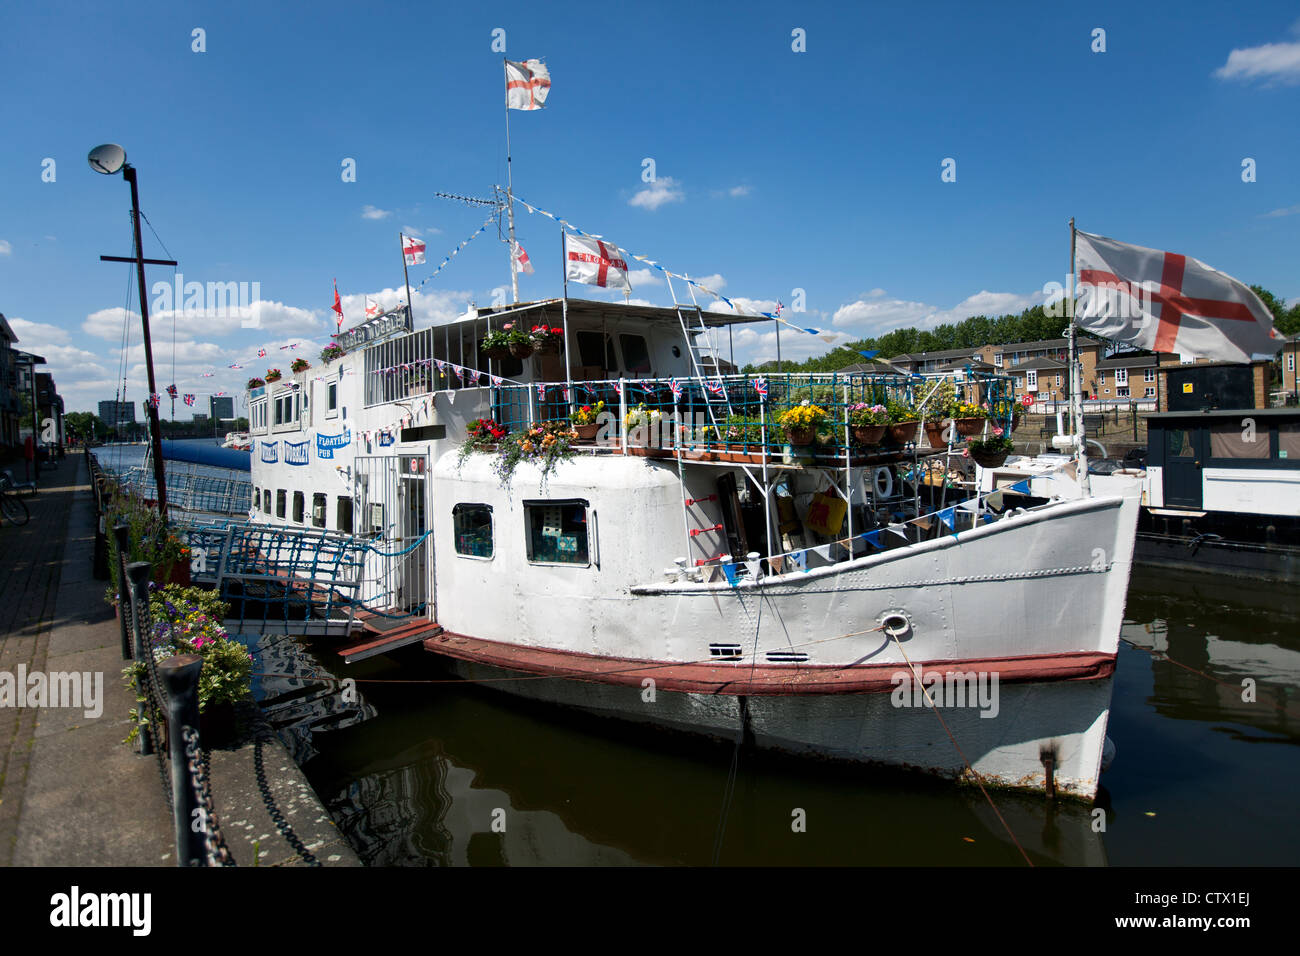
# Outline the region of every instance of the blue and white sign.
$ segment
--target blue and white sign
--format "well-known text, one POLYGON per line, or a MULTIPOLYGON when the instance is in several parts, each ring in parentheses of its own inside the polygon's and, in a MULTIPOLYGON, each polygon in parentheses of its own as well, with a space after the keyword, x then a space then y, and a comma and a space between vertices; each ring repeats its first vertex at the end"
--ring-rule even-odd
POLYGON ((332 435, 316 434, 317 459, 334 459, 334 450, 343 448, 351 443, 351 432, 346 426, 340 435, 332 435))
POLYGON ((387 432, 379 432, 379 444, 381 447, 385 447, 393 445, 395 441, 393 435, 387 432))
POLYGON ((287 465, 304 466, 308 464, 310 455, 309 442, 292 443, 285 440, 284 460, 287 465))
POLYGON ((260 443, 261 453, 261 461, 264 463, 274 463, 278 461, 278 454, 277 450, 278 442, 269 442, 263 441, 260 443))

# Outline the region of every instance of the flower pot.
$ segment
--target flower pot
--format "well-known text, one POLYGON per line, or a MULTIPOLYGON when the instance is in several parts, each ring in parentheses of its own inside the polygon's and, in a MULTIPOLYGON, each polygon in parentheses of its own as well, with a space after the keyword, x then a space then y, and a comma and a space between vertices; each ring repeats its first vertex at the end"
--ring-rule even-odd
POLYGON ((888 433, 893 442, 900 444, 906 444, 915 440, 918 427, 920 423, 917 421, 910 421, 892 424, 887 427, 888 433))
POLYGON ((873 446, 879 444, 883 439, 887 426, 883 425, 852 426, 852 433, 855 441, 864 446, 873 446))
POLYGON ((980 417, 955 418, 957 432, 959 435, 967 437, 979 434, 982 431, 985 419, 980 417))
POLYGON ((586 441, 591 441, 595 439, 599 431, 600 427, 599 423, 591 423, 589 424, 574 424, 573 427, 577 434, 579 440, 586 441))
POLYGON ((808 427, 803 428, 793 427, 787 427, 785 430, 786 437, 791 444, 797 446, 805 446, 810 445, 815 441, 816 433, 814 428, 808 427))
POLYGON ((512 343, 509 347, 509 354, 516 358, 525 359, 532 355, 534 351, 534 346, 530 343, 512 343))
POLYGON ((924 425, 927 440, 930 446, 934 448, 939 448, 946 447, 948 444, 944 437, 945 428, 943 422, 925 422, 924 425))
POLYGON ((1011 431, 1015 431, 1020 425, 1022 417, 1018 412, 1012 414, 1012 416, 1009 427, 1011 431))
POLYGON ((1004 451, 993 452, 985 451, 971 451, 970 453, 971 458, 982 467, 987 468, 992 468, 999 467, 1004 464, 1010 452, 1004 451))
POLYGON ((191 568, 189 562, 183 558, 178 560, 173 564, 165 578, 161 567, 154 567, 154 582, 160 587, 172 584, 187 587, 191 585, 191 568))
POLYGON ((504 347, 491 347, 493 348, 481 347, 481 353, 490 359, 501 360, 509 357, 512 354, 510 348, 504 347))
POLYGON ((199 721, 200 745, 205 749, 220 748, 228 745, 234 741, 236 724, 235 719, 235 704, 227 702, 208 705, 200 715, 199 721))
POLYGON ((535 346, 537 354, 557 354, 559 350, 559 344, 558 340, 552 340, 540 343, 535 346))

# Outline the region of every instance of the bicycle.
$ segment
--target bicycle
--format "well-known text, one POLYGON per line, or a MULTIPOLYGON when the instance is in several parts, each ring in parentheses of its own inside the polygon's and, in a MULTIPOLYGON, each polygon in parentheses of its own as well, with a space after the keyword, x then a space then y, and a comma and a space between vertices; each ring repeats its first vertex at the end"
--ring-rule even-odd
POLYGON ((0 514, 14 525, 24 525, 30 520, 30 514, 25 502, 21 500, 14 489, 12 481, 6 476, 0 475, 0 514))

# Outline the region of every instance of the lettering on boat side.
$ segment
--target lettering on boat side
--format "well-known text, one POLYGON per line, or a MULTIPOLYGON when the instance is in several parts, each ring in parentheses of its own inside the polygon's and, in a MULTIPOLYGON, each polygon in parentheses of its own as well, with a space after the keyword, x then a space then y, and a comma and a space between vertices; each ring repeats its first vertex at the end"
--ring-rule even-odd
POLYGON ((16 672, 0 671, 0 708, 65 708, 82 709, 86 719, 97 719, 103 714, 103 672, 28 671, 26 665, 19 663, 16 672))
POLYGON ((891 705, 896 708, 921 708, 931 706, 939 708, 976 708, 980 710, 980 718, 996 718, 999 712, 999 672, 952 672, 928 671, 917 682, 910 671, 899 671, 892 675, 891 682, 895 688, 891 693, 891 705))
POLYGON ((151 929, 152 898, 150 893, 81 893, 78 886, 73 885, 68 893, 56 893, 51 898, 50 925, 54 927, 74 928, 83 927, 129 927, 137 937, 150 935, 151 929))

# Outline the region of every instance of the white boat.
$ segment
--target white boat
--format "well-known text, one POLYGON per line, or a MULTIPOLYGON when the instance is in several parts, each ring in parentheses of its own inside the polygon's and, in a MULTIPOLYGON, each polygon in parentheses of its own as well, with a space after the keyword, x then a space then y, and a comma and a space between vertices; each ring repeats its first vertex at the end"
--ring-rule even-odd
MULTIPOLYGON (((1123 494, 1096 494, 1017 507, 1025 488, 1004 488, 951 503, 906 480, 919 453, 914 443, 861 448, 851 440, 843 409, 924 386, 873 375, 702 376, 713 337, 754 317, 568 299, 477 310, 441 325, 367 344, 321 367, 251 391, 253 523, 352 536, 369 544, 359 598, 368 612, 421 620, 423 645, 463 676, 517 694, 619 718, 796 753, 915 769, 951 778, 1093 798, 1098 787, 1118 640, 1134 547, 1138 500, 1123 494), (460 454, 471 423, 489 418, 508 432, 568 418, 571 409, 599 399, 616 411, 593 444, 579 446, 548 475, 526 460, 502 483, 499 450, 460 454), (511 321, 565 328, 562 351, 519 359, 488 359, 478 348, 484 334, 511 321), (808 449, 790 445, 773 419, 806 399, 827 405, 830 442, 808 449), (626 425, 638 404, 661 414, 658 443, 626 425)), ((1001 395, 1002 379, 969 377, 969 397, 1001 395)))
POLYGON ((220 447, 241 450, 251 450, 251 437, 249 433, 245 432, 230 432, 225 435, 220 447))

